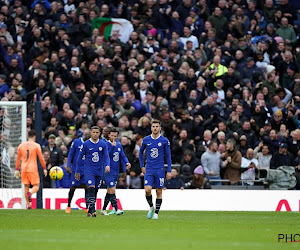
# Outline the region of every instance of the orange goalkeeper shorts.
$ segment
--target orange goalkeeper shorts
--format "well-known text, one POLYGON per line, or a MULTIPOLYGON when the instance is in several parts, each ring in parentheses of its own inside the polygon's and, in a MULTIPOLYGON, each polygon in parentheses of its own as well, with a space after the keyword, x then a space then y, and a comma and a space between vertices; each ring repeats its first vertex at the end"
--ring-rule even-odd
POLYGON ((40 184, 40 179, 38 171, 32 172, 22 172, 21 170, 21 179, 23 184, 26 185, 33 184, 31 185, 36 185, 40 184))

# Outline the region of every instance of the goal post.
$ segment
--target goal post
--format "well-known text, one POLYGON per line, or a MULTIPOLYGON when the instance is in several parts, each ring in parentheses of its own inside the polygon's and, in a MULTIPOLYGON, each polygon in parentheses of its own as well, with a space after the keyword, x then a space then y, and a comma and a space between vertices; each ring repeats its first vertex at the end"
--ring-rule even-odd
POLYGON ((0 163, 0 208, 26 208, 26 202, 24 194, 24 186, 21 182, 21 178, 18 179, 14 178, 14 174, 17 155, 17 149, 19 144, 26 141, 26 135, 27 103, 24 101, 15 101, 4 102, 0 101, 0 154, 1 158, 0 163))

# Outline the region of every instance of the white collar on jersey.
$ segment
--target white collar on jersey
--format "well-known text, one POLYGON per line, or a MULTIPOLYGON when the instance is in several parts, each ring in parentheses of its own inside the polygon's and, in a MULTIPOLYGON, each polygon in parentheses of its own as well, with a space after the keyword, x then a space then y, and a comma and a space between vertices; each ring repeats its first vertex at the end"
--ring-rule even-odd
POLYGON ((82 143, 84 143, 83 138, 80 138, 82 143))
POLYGON ((154 139, 151 133, 151 138, 155 140, 158 139, 161 135, 161 134, 155 139, 155 137, 154 139))
POLYGON ((97 144, 99 142, 99 138, 97 141, 98 142, 93 142, 91 138, 89 139, 93 144, 97 144))

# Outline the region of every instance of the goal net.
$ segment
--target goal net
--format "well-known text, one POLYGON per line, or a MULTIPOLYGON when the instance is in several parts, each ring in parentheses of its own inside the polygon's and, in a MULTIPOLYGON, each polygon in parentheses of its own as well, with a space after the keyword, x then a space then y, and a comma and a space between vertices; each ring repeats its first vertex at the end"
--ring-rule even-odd
POLYGON ((20 143, 26 141, 26 116, 27 118, 26 102, 0 102, 0 208, 25 208, 26 204, 23 189, 24 188, 21 182, 21 179, 14 178, 15 165, 16 161, 17 153, 17 149, 20 143))

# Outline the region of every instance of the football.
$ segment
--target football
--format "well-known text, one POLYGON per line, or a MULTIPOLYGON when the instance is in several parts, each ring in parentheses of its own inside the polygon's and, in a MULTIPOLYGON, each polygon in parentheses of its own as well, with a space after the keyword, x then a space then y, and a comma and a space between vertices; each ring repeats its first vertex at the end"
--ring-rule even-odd
POLYGON ((52 167, 49 172, 49 175, 51 179, 57 181, 57 180, 61 180, 62 179, 64 174, 62 168, 61 168, 57 166, 53 167, 52 167))

